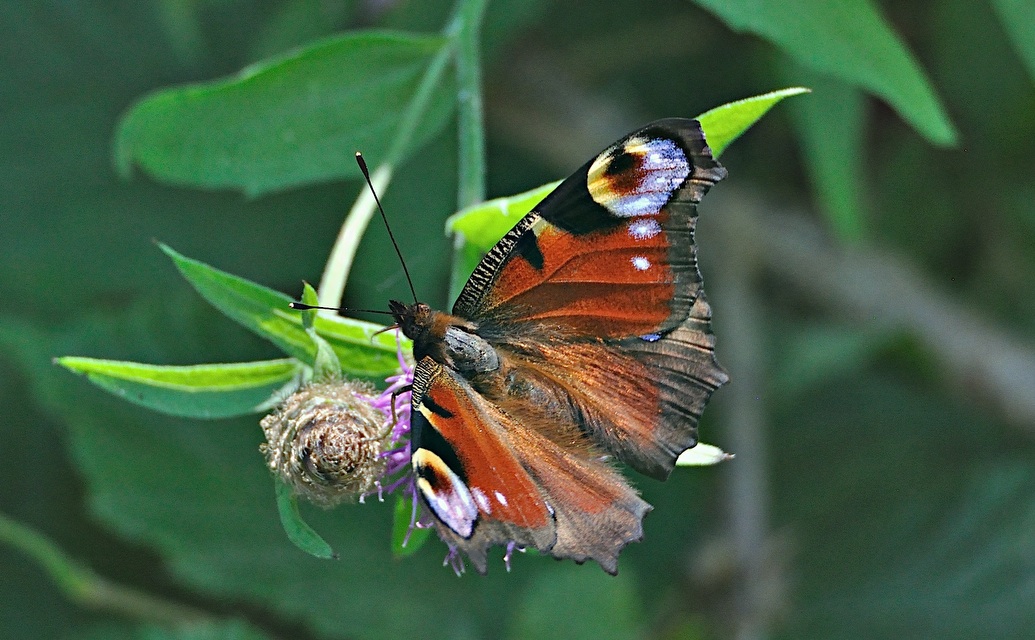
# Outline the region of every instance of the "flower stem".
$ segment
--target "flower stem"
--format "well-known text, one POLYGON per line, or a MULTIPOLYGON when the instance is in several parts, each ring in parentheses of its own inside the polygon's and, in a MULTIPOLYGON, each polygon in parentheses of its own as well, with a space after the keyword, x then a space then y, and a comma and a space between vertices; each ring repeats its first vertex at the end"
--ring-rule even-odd
POLYGON ((71 601, 83 607, 111 612, 133 618, 152 622, 181 625, 215 621, 214 617, 206 612, 158 598, 144 592, 106 580, 64 553, 55 543, 41 533, 0 513, 0 543, 5 543, 24 552, 41 565, 59 588, 71 601))
POLYGON ((458 85, 458 143, 459 164, 457 209, 462 209, 481 202, 485 197, 485 176, 486 172, 483 106, 481 88, 481 69, 480 42, 481 26, 487 0, 462 0, 458 8, 460 23, 456 55, 456 69, 458 85))
MULTIPOLYGON (((414 133, 424 116, 434 93, 440 84, 456 47, 459 21, 458 16, 448 22, 444 32, 448 39, 432 59, 416 91, 407 106, 385 158, 372 173, 371 181, 380 196, 386 191, 394 171, 408 149, 414 133)), ((376 203, 369 190, 363 188, 344 222, 326 265, 318 288, 320 306, 340 307, 344 290, 355 254, 364 232, 376 210, 376 203)), ((333 314, 333 311, 320 311, 321 314, 333 314)))

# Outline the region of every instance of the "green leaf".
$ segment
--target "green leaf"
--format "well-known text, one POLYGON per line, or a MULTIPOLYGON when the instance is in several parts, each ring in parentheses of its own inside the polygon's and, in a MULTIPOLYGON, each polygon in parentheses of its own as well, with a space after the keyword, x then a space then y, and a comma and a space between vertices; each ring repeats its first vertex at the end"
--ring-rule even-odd
POLYGON ((392 536, 391 543, 393 555, 397 557, 405 557, 416 553, 428 540, 432 532, 431 528, 410 527, 413 521, 413 503, 411 498, 398 496, 395 501, 393 512, 392 536))
MULTIPOLYGON (((311 340, 316 350, 313 366, 313 372, 315 380, 330 380, 340 378, 342 370, 340 362, 330 345, 317 332, 315 328, 315 320, 317 316, 317 309, 309 309, 300 312, 304 329, 311 340)), ((319 305, 317 292, 310 284, 306 282, 303 289, 302 302, 308 305, 319 305)))
POLYGON ((171 366, 152 365, 129 362, 78 357, 57 358, 56 363, 76 373, 84 374, 93 383, 130 402, 171 415, 205 419, 215 419, 254 413, 267 408, 267 403, 280 389, 296 380, 302 370, 301 363, 293 358, 248 363, 171 366))
MULTIPOLYGON (((236 188, 252 195, 338 178, 360 176, 352 155, 359 149, 375 160, 386 154, 408 104, 414 98, 429 63, 450 41, 444 37, 384 32, 359 32, 327 39, 284 56, 257 63, 224 80, 160 91, 141 100, 122 119, 114 142, 118 171, 127 176, 135 163, 154 178, 172 183, 206 188, 236 188)), ((412 151, 442 130, 452 109, 450 86, 439 83, 407 149, 412 151)))
POLYGON ((864 95, 855 87, 829 77, 809 78, 815 93, 807 100, 798 101, 792 105, 791 112, 802 146, 801 156, 809 175, 820 209, 826 217, 831 228, 843 241, 859 241, 864 234, 866 211, 864 198, 865 164, 865 128, 866 116, 864 95))
POLYGON ((792 87, 728 103, 712 109, 698 116, 707 141, 714 157, 718 158, 728 146, 770 110, 776 104, 787 97, 808 93, 809 89, 802 87, 792 87))
POLYGON ((1029 0, 992 0, 991 3, 1013 45, 1022 59, 1032 80, 1035 81, 1035 4, 1029 0))
POLYGON ((303 520, 298 508, 297 500, 290 486, 276 477, 275 482, 276 498, 279 515, 286 534, 290 541, 301 550, 315 557, 323 559, 333 559, 337 557, 330 545, 311 527, 303 520))
POLYGON ((698 4, 714 13, 732 29, 756 34, 770 41, 800 63, 819 71, 833 75, 883 98, 908 122, 931 142, 940 145, 954 145, 957 140, 957 133, 925 73, 903 42, 891 28, 875 3, 870 0, 842 0, 838 2, 823 0, 694 0, 698 4))
MULTIPOLYGON (((160 245, 163 251, 172 258, 180 272, 204 298, 229 317, 261 336, 271 341, 289 355, 310 364, 315 361, 316 347, 304 330, 299 312, 291 310, 288 305, 292 300, 288 296, 186 257, 164 245, 160 245)), ((352 375, 381 380, 398 370, 397 347, 394 336, 385 334, 374 335, 382 326, 353 319, 318 316, 315 321, 316 330, 331 345, 342 364, 342 372, 352 375)))
POLYGON ((525 215, 559 185, 559 180, 516 195, 488 200, 464 209, 446 219, 446 233, 455 236, 455 250, 450 279, 450 299, 455 300, 483 255, 525 215))
POLYGON ((489 200, 464 209, 450 216, 446 221, 446 234, 462 234, 465 242, 472 244, 483 251, 487 251, 526 214, 559 185, 559 180, 516 195, 489 200))

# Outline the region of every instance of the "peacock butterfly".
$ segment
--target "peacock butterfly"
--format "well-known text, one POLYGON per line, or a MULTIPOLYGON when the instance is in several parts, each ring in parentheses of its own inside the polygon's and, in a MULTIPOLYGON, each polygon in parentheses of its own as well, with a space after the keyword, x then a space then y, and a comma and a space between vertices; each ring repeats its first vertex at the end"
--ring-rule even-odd
POLYGON ((655 121, 615 142, 568 178, 508 232, 478 264, 449 314, 433 310, 427 304, 392 301, 389 308, 402 332, 412 340, 416 367, 413 381, 411 448, 417 490, 443 540, 468 556, 480 573, 486 572, 488 548, 497 544, 527 547, 580 563, 590 558, 615 575, 619 550, 642 537, 642 518, 651 508, 612 465, 615 459, 650 477, 666 479, 680 453, 697 444, 696 425, 710 394, 729 379, 714 357, 709 308, 697 266, 694 233, 698 202, 727 172, 712 156, 698 122, 687 118, 655 121))

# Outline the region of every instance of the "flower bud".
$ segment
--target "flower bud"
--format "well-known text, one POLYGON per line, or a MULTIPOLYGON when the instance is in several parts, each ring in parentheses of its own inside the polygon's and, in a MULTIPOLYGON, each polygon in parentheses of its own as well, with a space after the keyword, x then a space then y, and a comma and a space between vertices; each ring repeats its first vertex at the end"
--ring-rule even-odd
POLYGON ((386 424, 385 415, 372 405, 377 393, 370 386, 352 381, 337 380, 306 385, 293 394, 273 413, 265 417, 261 423, 267 442, 260 446, 272 471, 293 488, 296 493, 321 506, 330 507, 343 501, 360 497, 375 490, 386 469, 385 449, 389 446, 390 424, 386 424))

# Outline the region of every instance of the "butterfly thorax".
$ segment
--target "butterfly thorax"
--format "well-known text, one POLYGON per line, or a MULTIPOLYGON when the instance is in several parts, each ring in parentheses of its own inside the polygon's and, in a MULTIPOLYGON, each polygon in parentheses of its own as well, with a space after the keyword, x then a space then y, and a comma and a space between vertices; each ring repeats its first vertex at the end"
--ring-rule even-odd
POLYGON ((428 304, 417 302, 412 305, 390 300, 390 308, 401 331, 413 341, 413 354, 417 363, 428 357, 467 376, 496 371, 500 366, 500 357, 494 348, 484 339, 477 334, 475 324, 462 318, 434 310, 428 304))

